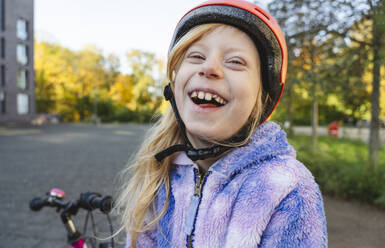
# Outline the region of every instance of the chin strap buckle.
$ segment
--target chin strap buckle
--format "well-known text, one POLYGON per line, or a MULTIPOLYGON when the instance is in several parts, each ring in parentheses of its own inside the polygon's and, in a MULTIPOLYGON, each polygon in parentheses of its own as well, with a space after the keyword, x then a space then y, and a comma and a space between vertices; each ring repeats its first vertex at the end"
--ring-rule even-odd
POLYGON ((165 100, 170 101, 173 95, 170 84, 167 84, 164 89, 163 94, 165 98, 165 100))
POLYGON ((209 158, 213 158, 218 156, 225 152, 226 151, 232 148, 232 147, 219 146, 217 145, 213 147, 199 149, 195 149, 186 145, 174 145, 156 154, 155 157, 158 162, 160 162, 165 158, 176 152, 184 151, 189 158, 193 161, 202 160, 209 158))

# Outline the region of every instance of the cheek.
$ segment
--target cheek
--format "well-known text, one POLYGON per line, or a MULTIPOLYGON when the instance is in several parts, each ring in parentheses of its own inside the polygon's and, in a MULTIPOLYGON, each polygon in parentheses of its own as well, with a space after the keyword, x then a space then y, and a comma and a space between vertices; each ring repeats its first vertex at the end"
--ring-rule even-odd
POLYGON ((237 92, 237 97, 239 100, 237 105, 238 115, 242 120, 242 121, 246 121, 249 117, 257 101, 258 94, 260 89, 258 84, 261 83, 257 80, 253 80, 255 81, 249 83, 245 83, 242 87, 238 85, 237 92))
POLYGON ((181 97, 183 94, 183 86, 182 88, 181 83, 176 80, 175 79, 174 90, 174 96, 177 103, 180 101, 181 97))
POLYGON ((246 81, 248 82, 242 85, 238 85, 237 90, 238 99, 239 99, 244 102, 245 106, 244 106, 247 110, 249 106, 252 105, 251 108, 253 108, 255 103, 257 99, 259 89, 258 84, 261 83, 256 80, 252 81, 246 81))
POLYGON ((183 91, 185 87, 187 80, 187 72, 185 67, 182 62, 182 64, 179 69, 177 73, 175 74, 175 78, 174 82, 175 82, 174 86, 175 90, 175 97, 178 93, 179 95, 184 92, 183 91))
POLYGON ((181 81, 176 78, 174 86, 174 92, 175 98, 177 102, 178 103, 182 98, 184 94, 183 93, 184 89, 184 85, 181 81))
POLYGON ((185 68, 181 67, 177 74, 176 73, 174 88, 174 93, 176 104, 181 115, 181 111, 182 111, 185 104, 186 98, 186 91, 185 93, 186 86, 188 79, 187 74, 183 69, 185 68))

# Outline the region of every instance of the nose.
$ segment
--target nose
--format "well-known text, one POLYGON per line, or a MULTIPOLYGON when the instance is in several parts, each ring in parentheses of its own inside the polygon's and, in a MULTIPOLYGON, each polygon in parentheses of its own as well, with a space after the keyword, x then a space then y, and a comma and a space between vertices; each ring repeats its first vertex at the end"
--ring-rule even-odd
POLYGON ((223 71, 221 67, 221 63, 220 63, 219 59, 215 58, 206 58, 205 62, 202 65, 198 73, 198 75, 202 77, 206 77, 210 79, 221 79, 223 76, 223 71))

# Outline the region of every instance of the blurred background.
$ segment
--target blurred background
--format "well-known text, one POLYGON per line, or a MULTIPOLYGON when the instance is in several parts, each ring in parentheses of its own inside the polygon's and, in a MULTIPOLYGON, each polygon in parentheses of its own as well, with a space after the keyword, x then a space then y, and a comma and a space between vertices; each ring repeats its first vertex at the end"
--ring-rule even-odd
MULTIPOLYGON (((39 229, 22 229, 26 226, 36 226, 42 223, 35 214, 26 212, 30 194, 42 193, 55 185, 66 187, 73 196, 90 186, 105 193, 114 194, 117 185, 101 183, 106 176, 111 183, 141 141, 146 130, 169 106, 162 98, 163 86, 167 83, 165 68, 168 48, 175 26, 184 13, 201 2, 194 0, 133 1, 119 0, 104 1, 100 0, 0 0, 0 170, 0 196, 11 202, 0 207, 5 226, 0 235, 1 241, 16 242, 13 247, 63 247, 51 245, 61 240, 59 234, 55 239, 45 238, 39 229), (43 170, 52 181, 40 178, 43 170), (73 177, 79 177, 80 184, 73 184, 73 177), (19 194, 9 193, 17 190, 24 192, 19 194), (18 230, 25 234, 13 236, 18 230), (14 216, 20 217, 15 226, 14 216), (93 174, 94 180, 89 179, 89 173, 93 174), (113 165, 106 169, 105 164, 113 165)), ((254 1, 273 15, 285 33, 289 56, 288 75, 283 96, 271 119, 287 130, 290 143, 296 148, 298 157, 312 172, 324 195, 328 224, 330 247, 384 247, 385 241, 385 0, 313 0, 270 0, 266 1, 254 1)), ((45 220, 51 225, 59 219, 45 220)))

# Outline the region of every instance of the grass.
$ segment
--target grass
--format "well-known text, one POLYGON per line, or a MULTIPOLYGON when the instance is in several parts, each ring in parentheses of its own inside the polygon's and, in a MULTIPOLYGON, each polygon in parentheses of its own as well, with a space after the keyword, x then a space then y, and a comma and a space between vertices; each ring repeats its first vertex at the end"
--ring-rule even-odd
POLYGON ((320 136, 317 147, 313 150, 310 136, 298 135, 288 137, 290 143, 294 146, 297 151, 297 158, 306 165, 313 174, 323 193, 346 199, 354 199, 382 207, 385 207, 385 148, 380 148, 379 159, 379 166, 375 169, 370 167, 368 161, 368 146, 362 142, 325 136, 320 136))

